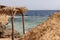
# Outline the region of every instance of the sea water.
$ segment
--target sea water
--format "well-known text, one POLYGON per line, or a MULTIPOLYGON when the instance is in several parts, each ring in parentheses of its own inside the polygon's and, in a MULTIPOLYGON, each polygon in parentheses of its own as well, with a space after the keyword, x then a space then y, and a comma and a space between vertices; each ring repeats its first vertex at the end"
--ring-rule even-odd
MULTIPOLYGON (((46 20, 47 20, 48 17, 46 16, 24 16, 25 29, 26 32, 30 30, 28 29, 31 29, 35 27, 46 20)), ((14 29, 19 32, 20 32, 21 35, 23 32, 22 21, 22 17, 20 16, 15 16, 14 19, 14 29)), ((11 28, 11 19, 9 19, 9 22, 7 26, 9 28, 11 28)))
MULTIPOLYGON (((52 15, 53 13, 59 11, 57 10, 31 10, 27 12, 26 11, 24 18, 25 28, 25 32, 30 31, 28 30, 36 27, 36 26, 40 24, 46 20, 47 20, 48 16, 52 15)), ((16 15, 14 18, 14 29, 19 32, 20 32, 21 35, 23 32, 22 22, 22 18, 21 15, 16 15)), ((11 19, 9 19, 9 24, 8 22, 7 28, 11 28, 11 19)))

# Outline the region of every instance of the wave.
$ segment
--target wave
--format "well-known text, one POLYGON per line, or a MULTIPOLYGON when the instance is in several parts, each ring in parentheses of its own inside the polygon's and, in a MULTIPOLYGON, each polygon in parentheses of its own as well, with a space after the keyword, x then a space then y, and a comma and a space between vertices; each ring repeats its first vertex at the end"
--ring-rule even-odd
MULTIPOLYGON (((14 16, 14 18, 21 18, 21 16, 14 16)), ((8 17, 11 18, 11 16, 8 17)))

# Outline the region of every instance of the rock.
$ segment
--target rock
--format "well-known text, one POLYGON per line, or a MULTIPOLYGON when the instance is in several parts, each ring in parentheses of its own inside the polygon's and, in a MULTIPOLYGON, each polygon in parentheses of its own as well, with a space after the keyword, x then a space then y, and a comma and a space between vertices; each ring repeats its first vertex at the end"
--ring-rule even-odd
POLYGON ((6 28, 6 24, 8 23, 8 16, 4 14, 0 14, 0 39, 2 37, 3 33, 6 28))
MULTIPOLYGON (((6 26, 8 23, 9 18, 8 15, 4 14, 0 14, 0 38, 10 38, 12 35, 12 29, 7 29, 6 26)), ((20 33, 14 30, 14 36, 15 38, 19 38, 20 37, 20 33)))
POLYGON ((5 25, 3 25, 0 21, 0 32, 4 31, 6 29, 5 25))
MULTIPOLYGON (((0 28, 1 29, 0 34, 0 38, 11 38, 12 36, 12 29, 2 29, 0 28)), ((14 31, 14 38, 20 38, 21 34, 20 36, 20 33, 15 30, 14 31)))
MULTIPOLYGON (((12 37, 12 29, 6 29, 3 34, 2 36, 5 38, 8 38, 12 37)), ((14 36, 15 38, 19 38, 20 37, 20 33, 15 30, 14 31, 14 36)))
POLYGON ((1 13, 0 16, 0 22, 1 24, 6 26, 8 22, 9 18, 9 16, 4 13, 1 13))
POLYGON ((55 13, 49 17, 46 21, 38 25, 34 28, 22 36, 19 40, 60 40, 60 12, 57 12, 55 13))

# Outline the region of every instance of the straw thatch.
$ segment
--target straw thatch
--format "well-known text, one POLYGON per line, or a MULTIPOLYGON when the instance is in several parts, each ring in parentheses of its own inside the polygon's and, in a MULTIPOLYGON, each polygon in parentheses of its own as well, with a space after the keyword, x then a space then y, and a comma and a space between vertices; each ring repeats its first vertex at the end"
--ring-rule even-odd
POLYGON ((15 8, 17 11, 17 13, 22 14, 24 14, 27 10, 27 8, 25 7, 21 7, 19 8, 15 8))
POLYGON ((0 15, 2 13, 6 13, 7 15, 11 15, 12 13, 16 14, 22 14, 26 12, 27 10, 27 8, 25 7, 14 7, 2 6, 0 4, 0 15), (14 12, 15 12, 16 13, 14 13, 14 12))
POLYGON ((7 6, 1 5, 0 4, 0 9, 5 8, 7 6))

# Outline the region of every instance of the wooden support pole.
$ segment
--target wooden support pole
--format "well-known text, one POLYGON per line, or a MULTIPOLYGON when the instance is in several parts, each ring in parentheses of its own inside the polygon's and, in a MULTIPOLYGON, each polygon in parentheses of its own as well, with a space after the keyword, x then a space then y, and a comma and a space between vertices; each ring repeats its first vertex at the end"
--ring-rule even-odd
POLYGON ((25 34, 25 30, 24 19, 24 14, 22 14, 22 22, 23 30, 23 34, 25 34))
POLYGON ((14 15, 12 13, 11 17, 11 21, 12 27, 12 40, 14 40, 14 15))

